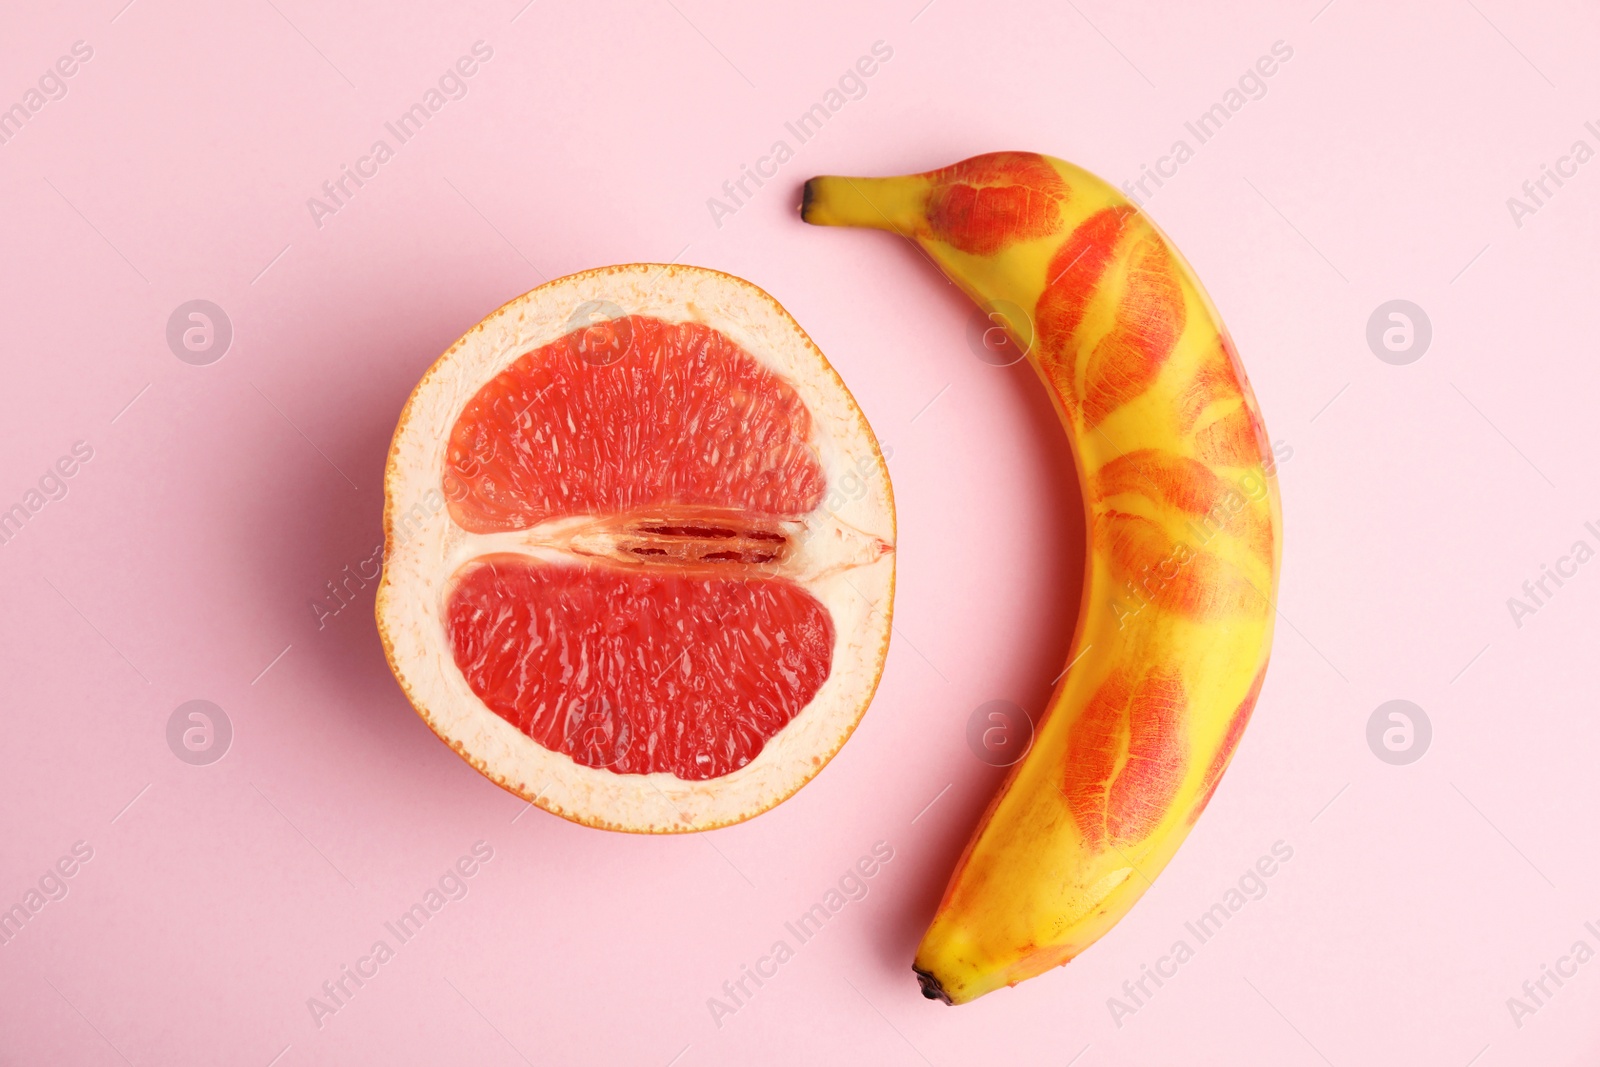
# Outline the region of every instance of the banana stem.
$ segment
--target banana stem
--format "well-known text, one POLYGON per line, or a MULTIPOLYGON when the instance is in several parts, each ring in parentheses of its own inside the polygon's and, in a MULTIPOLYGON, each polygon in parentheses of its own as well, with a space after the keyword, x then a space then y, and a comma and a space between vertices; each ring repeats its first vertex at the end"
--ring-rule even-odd
POLYGON ((801 212, 804 222, 819 225, 865 227, 892 231, 910 237, 916 232, 927 191, 927 181, 919 176, 880 178, 822 176, 810 179, 805 185, 801 212))

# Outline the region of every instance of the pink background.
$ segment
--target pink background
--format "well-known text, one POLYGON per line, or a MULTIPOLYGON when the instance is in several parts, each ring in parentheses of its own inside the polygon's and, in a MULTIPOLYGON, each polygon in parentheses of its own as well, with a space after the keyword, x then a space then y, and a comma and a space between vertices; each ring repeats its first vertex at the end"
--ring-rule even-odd
POLYGON ((0 509, 17 502, 80 439, 94 456, 0 553, 6 729, 0 907, 17 902, 80 840, 94 856, 0 953, 0 1059, 68 1064, 969 1063, 1580 1064, 1600 1058, 1600 962, 1590 962, 1518 1027, 1505 1002, 1600 920, 1593 646, 1600 563, 1589 563, 1519 629, 1505 603, 1600 518, 1594 450, 1600 162, 1588 163, 1518 228, 1504 202, 1600 118, 1593 9, 1567 1, 1537 12, 1500 0, 1205 5, 897 3, 489 3, 95 0, 83 5, 11 5, 0 39, 0 106, 11 104, 80 39, 94 56, 0 153, 4 217, 0 509), (411 712, 386 669, 370 616, 371 590, 319 630, 308 602, 379 539, 382 461, 399 407, 427 364, 486 312, 547 278, 606 263, 676 258, 749 277, 781 299, 835 362, 888 445, 901 523, 896 637, 876 703, 844 753, 792 801, 743 827, 670 840, 608 835, 530 811, 451 755, 411 712), (1203 277, 1238 341, 1273 437, 1294 450, 1281 469, 1287 532, 1278 645, 1254 723, 1210 811, 1162 879, 1114 933, 1068 968, 957 1010, 922 1000, 908 964, 955 856, 1000 776, 966 747, 967 716, 992 698, 1039 708, 1063 660, 1078 593, 1082 531, 1068 451, 1029 372, 984 365, 967 346, 970 310, 913 251, 882 234, 815 231, 796 220, 799 183, 814 173, 906 173, 1002 147, 1057 153, 1117 181, 1137 176, 1279 39, 1294 55, 1148 205, 1203 277), (319 1029, 305 1003, 481 839, 494 855, 446 908, 319 1029), (494 51, 467 87, 319 229, 305 204, 480 39, 494 51), (716 1026, 707 1004, 879 840, 895 858, 742 1009, 716 1026), (766 187, 718 227, 705 204, 881 39, 894 55, 766 187), (1280 839, 1294 858, 1138 1012, 1115 1023, 1107 1004, 1280 839), (1367 717, 1390 698, 1415 700, 1433 721, 1432 748, 1411 766, 1387 766, 1366 745, 1367 717), (1434 325, 1431 349, 1407 367, 1379 362, 1364 339, 1372 309, 1395 297, 1421 304, 1434 325), (236 336, 220 363, 180 363, 163 336, 172 309, 197 297, 224 307, 236 336), (167 749, 167 718, 188 699, 216 701, 235 727, 225 759, 191 767, 167 749))

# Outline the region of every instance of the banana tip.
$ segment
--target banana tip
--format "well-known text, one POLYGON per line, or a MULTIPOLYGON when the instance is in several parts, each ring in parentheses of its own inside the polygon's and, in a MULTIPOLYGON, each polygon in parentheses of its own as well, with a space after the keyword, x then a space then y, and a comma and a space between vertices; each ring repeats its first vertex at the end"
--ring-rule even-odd
POLYGON ((946 992, 937 977, 927 971, 914 967, 922 994, 928 999, 941 1001, 949 1006, 954 1003, 946 992))
POLYGON ((805 182, 802 192, 802 201, 800 207, 800 215, 803 221, 810 223, 815 222, 811 216, 811 211, 815 196, 815 184, 818 179, 814 178, 805 182))

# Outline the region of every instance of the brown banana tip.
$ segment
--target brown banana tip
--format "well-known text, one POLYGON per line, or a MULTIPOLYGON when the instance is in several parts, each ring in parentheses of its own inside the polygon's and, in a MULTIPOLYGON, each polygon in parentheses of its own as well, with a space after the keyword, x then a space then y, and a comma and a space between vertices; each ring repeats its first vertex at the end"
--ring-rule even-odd
POLYGON ((807 181, 803 186, 802 201, 800 208, 800 213, 802 220, 809 223, 813 220, 809 217, 815 194, 814 185, 817 179, 813 178, 807 181))
POLYGON ((941 1001, 949 1006, 954 1003, 944 989, 938 979, 932 974, 919 968, 913 967, 914 971, 917 975, 922 994, 928 999, 941 1001))

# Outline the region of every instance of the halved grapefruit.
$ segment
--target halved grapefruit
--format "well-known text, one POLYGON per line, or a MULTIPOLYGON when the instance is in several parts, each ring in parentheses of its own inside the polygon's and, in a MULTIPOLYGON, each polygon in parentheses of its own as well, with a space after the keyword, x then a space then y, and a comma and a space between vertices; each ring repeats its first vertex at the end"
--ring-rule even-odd
POLYGON ((553 813, 590 826, 637 832, 692 832, 742 821, 777 804, 810 780, 847 740, 873 696, 888 648, 894 575, 895 510, 885 460, 860 408, 817 347, 771 296, 742 279, 702 268, 640 264, 589 271, 554 281, 505 304, 454 344, 426 373, 401 413, 385 477, 385 563, 375 613, 390 665, 414 707, 435 733, 488 778, 553 813))

